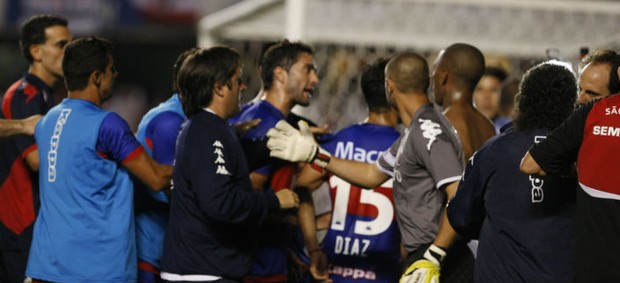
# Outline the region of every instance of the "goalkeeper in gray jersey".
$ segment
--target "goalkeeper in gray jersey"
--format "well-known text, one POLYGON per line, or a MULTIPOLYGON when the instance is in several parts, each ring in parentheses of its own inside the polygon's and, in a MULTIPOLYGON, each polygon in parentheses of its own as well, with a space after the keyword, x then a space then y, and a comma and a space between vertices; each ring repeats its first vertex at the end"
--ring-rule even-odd
POLYGON ((282 120, 267 134, 270 138, 268 145, 274 157, 296 162, 310 162, 327 170, 351 183, 364 188, 374 188, 393 176, 394 180, 394 199, 404 246, 407 250, 407 269, 401 278, 400 282, 438 282, 441 269, 442 282, 471 282, 473 271, 473 257, 465 245, 457 240, 457 235, 448 222, 444 211, 447 200, 454 195, 464 166, 463 151, 456 132, 439 108, 430 102, 427 93, 429 82, 429 73, 428 66, 424 58, 412 52, 405 52, 397 55, 391 59, 386 67, 386 95, 392 106, 396 108, 402 121, 408 128, 386 153, 380 156, 375 164, 369 164, 332 157, 316 144, 306 125, 301 124, 299 132, 282 120))

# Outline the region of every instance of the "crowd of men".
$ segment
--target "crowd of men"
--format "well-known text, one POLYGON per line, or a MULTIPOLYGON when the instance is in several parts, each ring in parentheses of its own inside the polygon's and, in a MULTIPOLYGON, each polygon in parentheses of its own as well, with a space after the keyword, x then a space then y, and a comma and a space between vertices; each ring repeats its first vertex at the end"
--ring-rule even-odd
POLYGON ((330 133, 290 111, 294 106, 308 106, 320 81, 311 45, 283 40, 267 44, 257 67, 263 86, 254 100, 240 107, 239 96, 245 88, 241 55, 231 47, 192 48, 180 54, 172 67, 173 86, 170 98, 146 113, 135 135, 121 116, 100 107, 110 96, 117 74, 111 41, 93 36, 73 39, 65 18, 40 14, 25 21, 19 43, 30 68, 2 97, 0 133, 0 282, 341 282, 620 282, 620 246, 613 241, 620 233, 619 192, 615 161, 620 160, 620 97, 620 54, 610 49, 595 50, 586 57, 577 76, 568 63, 552 60, 535 65, 521 78, 509 78, 503 70, 486 67, 484 54, 471 44, 455 43, 442 50, 433 64, 413 51, 401 52, 373 62, 362 71, 360 85, 369 110, 366 121, 330 133), (55 106, 51 93, 63 83, 68 97, 55 106), (328 213, 316 217, 315 207, 329 205, 328 213), (327 190, 330 200, 314 198, 319 190, 327 190))

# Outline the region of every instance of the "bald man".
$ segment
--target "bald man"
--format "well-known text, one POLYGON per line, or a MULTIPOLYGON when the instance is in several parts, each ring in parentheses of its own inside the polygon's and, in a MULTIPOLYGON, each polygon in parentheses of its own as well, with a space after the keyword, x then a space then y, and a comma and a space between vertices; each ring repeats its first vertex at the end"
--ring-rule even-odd
POLYGON ((466 159, 470 158, 473 154, 483 143, 496 134, 495 128, 491 121, 478 111, 473 105, 473 94, 476 87, 485 70, 485 62, 483 54, 476 47, 458 42, 441 51, 433 64, 434 70, 431 75, 432 81, 432 89, 434 90, 435 102, 444 108, 444 114, 456 129, 464 151, 466 159))
POLYGON ((409 267, 403 275, 400 282, 422 282, 426 279, 437 279, 441 270, 442 282, 461 282, 465 278, 472 282, 473 258, 465 244, 458 242, 456 234, 448 222, 444 211, 447 200, 453 196, 464 167, 463 151, 454 128, 438 107, 431 102, 427 94, 429 83, 429 70, 425 59, 416 53, 406 52, 398 54, 390 60, 385 70, 386 84, 386 94, 389 102, 397 111, 402 121, 408 128, 401 136, 387 151, 382 153, 374 164, 342 159, 331 156, 328 152, 317 145, 306 125, 302 124, 299 132, 282 120, 266 134, 270 137, 268 144, 272 156, 294 162, 307 162, 323 168, 350 183, 362 188, 376 188, 393 176, 394 200, 403 243, 408 253, 406 263, 409 267), (450 256, 443 260, 448 253, 450 256))
POLYGON ((603 98, 616 93, 620 92, 620 84, 619 80, 620 66, 620 54, 612 50, 606 49, 599 49, 587 55, 583 62, 585 65, 581 71, 579 77, 579 93, 577 103, 583 105, 595 99, 603 98))

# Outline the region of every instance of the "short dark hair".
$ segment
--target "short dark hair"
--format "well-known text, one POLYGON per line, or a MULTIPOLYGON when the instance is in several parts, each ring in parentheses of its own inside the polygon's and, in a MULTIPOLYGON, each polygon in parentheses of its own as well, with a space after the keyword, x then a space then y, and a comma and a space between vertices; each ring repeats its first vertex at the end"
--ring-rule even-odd
POLYGON ((188 118, 199 112, 205 107, 209 106, 213 97, 213 93, 216 83, 230 85, 231 81, 237 70, 241 65, 241 59, 239 53, 230 47, 222 46, 217 46, 207 49, 201 49, 189 55, 182 66, 177 77, 177 82, 184 112, 188 118))
POLYGON ((385 88, 385 67, 389 60, 384 58, 380 58, 364 70, 361 77, 361 88, 370 112, 376 112, 381 113, 391 108, 387 100, 385 88))
POLYGON ((514 107, 514 103, 515 97, 519 90, 520 79, 516 77, 510 77, 505 80, 502 85, 501 89, 500 104, 500 108, 501 112, 505 115, 512 115, 512 111, 514 107))
POLYGON ((454 80, 463 84, 468 88, 473 91, 478 83, 484 72, 485 60, 484 56, 478 48, 469 44, 463 43, 456 43, 446 48, 444 52, 440 67, 446 70, 453 75, 454 80))
POLYGON ((112 58, 112 53, 113 47, 111 41, 94 36, 90 36, 77 39, 72 41, 65 47, 62 65, 66 87, 70 91, 86 89, 91 74, 96 71, 105 72, 108 64, 112 58))
POLYGON ((269 47, 265 52, 260 64, 261 76, 263 83, 264 90, 269 90, 273 85, 275 67, 281 67, 288 71, 289 71, 291 67, 299 58, 300 54, 305 53, 312 55, 315 53, 310 46, 300 42, 289 42, 288 40, 284 40, 269 47))
POLYGON ((588 54, 583 60, 582 63, 585 65, 592 63, 593 65, 604 64, 608 64, 610 67, 609 81, 608 88, 610 94, 615 94, 620 92, 620 80, 618 74, 618 69, 620 66, 620 54, 612 50, 608 49, 598 49, 588 54))
POLYGON ((538 128, 546 128, 551 130, 555 128, 565 121, 574 110, 578 91, 576 78, 569 64, 555 60, 551 60, 538 64, 527 71, 524 75, 516 99, 517 108, 514 122, 516 130, 528 130, 538 128))
POLYGON ((491 76, 496 78, 502 84, 507 77, 507 74, 503 69, 496 67, 487 67, 484 72, 483 75, 484 76, 491 76))
POLYGON ((177 77, 180 70, 186 58, 190 55, 201 49, 197 47, 195 47, 187 50, 186 50, 180 54, 178 56, 174 64, 173 63, 172 74, 173 83, 172 86, 172 91, 176 93, 177 92, 179 91, 177 83, 177 77))
POLYGON ((26 20, 21 29, 20 42, 20 48, 24 56, 30 65, 33 63, 34 59, 30 53, 30 47, 35 44, 43 44, 47 39, 45 35, 45 30, 50 27, 55 26, 67 26, 68 24, 67 20, 58 16, 45 14, 43 15, 35 15, 26 20))
POLYGON ((394 82, 396 88, 403 93, 408 93, 416 91, 426 94, 430 83, 428 65, 426 59, 420 55, 416 53, 408 51, 409 52, 402 52, 395 55, 391 58, 386 67, 386 73, 388 78, 394 82))

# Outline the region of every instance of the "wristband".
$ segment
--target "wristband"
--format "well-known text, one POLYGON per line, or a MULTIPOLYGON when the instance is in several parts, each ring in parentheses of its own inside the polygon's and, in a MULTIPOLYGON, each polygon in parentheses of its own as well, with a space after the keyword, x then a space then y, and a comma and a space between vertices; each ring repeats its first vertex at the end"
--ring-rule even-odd
POLYGON ((314 158, 311 162, 324 169, 329 163, 331 158, 331 154, 330 153, 319 146, 317 146, 317 150, 316 150, 314 158))
POLYGON ((433 244, 431 244, 424 254, 424 258, 438 265, 440 265, 447 253, 444 249, 437 246, 433 244))

